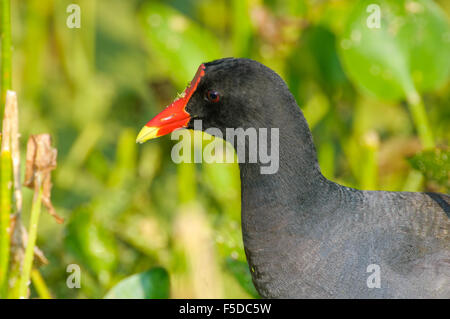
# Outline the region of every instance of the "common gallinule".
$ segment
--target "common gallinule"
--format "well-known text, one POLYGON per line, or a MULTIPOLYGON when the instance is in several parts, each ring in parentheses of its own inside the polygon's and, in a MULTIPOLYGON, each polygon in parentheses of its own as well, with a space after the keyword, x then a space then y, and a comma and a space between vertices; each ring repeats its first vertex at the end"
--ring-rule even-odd
POLYGON ((366 191, 345 187, 328 180, 321 174, 311 134, 305 118, 285 83, 274 71, 253 60, 228 58, 202 64, 190 85, 182 96, 144 126, 137 139, 138 143, 167 134, 178 128, 193 128, 193 120, 202 119, 202 129, 218 128, 226 138, 226 128, 279 128, 279 170, 273 174, 261 174, 261 163, 240 162, 243 241, 254 284, 261 296, 280 298, 450 298, 450 196, 436 193, 366 191))

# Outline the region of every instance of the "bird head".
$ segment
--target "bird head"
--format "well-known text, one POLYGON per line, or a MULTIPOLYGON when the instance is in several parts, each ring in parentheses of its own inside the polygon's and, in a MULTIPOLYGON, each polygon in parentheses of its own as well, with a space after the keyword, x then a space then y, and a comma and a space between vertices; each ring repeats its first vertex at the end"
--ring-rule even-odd
POLYGON ((200 65, 193 79, 183 93, 171 104, 147 123, 139 133, 136 141, 142 143, 148 140, 168 134, 177 129, 183 128, 194 129, 194 120, 202 120, 201 129, 218 128, 224 136, 226 128, 236 128, 259 127, 263 124, 270 124, 271 115, 273 111, 270 106, 279 103, 283 96, 278 94, 280 90, 289 92, 287 88, 279 76, 274 72, 258 62, 248 59, 225 58, 200 65))

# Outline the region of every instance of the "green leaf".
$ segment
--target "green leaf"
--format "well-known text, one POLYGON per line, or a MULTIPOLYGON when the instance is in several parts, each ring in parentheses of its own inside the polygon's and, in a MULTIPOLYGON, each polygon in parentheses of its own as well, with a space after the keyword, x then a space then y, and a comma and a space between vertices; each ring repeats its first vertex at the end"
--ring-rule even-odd
MULTIPOLYGON (((350 87, 348 79, 347 79, 338 56, 336 45, 336 36, 329 30, 322 26, 310 26, 302 34, 297 45, 286 61, 286 78, 289 86, 295 97, 302 107, 306 103, 311 92, 310 86, 305 84, 311 80, 319 85, 320 90, 320 94, 324 93, 328 96, 332 96, 350 87)), ((311 124, 307 118, 309 124, 311 124)))
POLYGON ((444 13, 432 1, 424 0, 411 1, 407 0, 399 0, 395 1, 381 0, 375 2, 371 0, 358 1, 358 3, 349 18, 339 46, 341 59, 351 79, 363 90, 381 99, 388 100, 395 100, 415 95, 419 92, 433 90, 444 84, 448 79, 450 67, 450 31, 449 24, 444 13), (379 4, 381 17, 379 29, 370 24, 373 11, 368 10, 370 4, 379 4))
POLYGON ((69 250, 81 261, 89 267, 92 271, 96 273, 100 281, 105 285, 107 285, 117 265, 118 261, 117 243, 112 233, 103 227, 102 224, 95 221, 91 208, 87 207, 82 207, 73 212, 67 227, 67 231, 65 239, 65 243, 69 250))
POLYGON ((157 67, 161 64, 170 72, 173 80, 181 88, 185 87, 187 83, 191 80, 196 70, 201 63, 220 58, 222 57, 219 48, 219 42, 216 37, 207 30, 201 27, 189 18, 176 10, 166 5, 159 3, 149 3, 142 8, 141 20, 149 45, 154 49, 154 53, 158 58, 158 63, 157 67))
POLYGON ((249 267, 247 263, 242 261, 231 259, 233 258, 226 258, 226 269, 231 272, 236 279, 245 291, 255 298, 260 298, 258 293, 255 288, 252 281, 250 272, 249 267))
POLYGON ((436 148, 436 149, 424 151, 419 153, 408 159, 408 160, 412 167, 420 171, 424 175, 427 180, 436 182, 439 185, 443 187, 448 191, 450 188, 450 151, 448 150, 436 148))
POLYGON ((231 26, 232 32, 232 38, 231 36, 233 51, 236 56, 248 56, 250 53, 250 49, 252 37, 252 25, 250 17, 249 0, 231 0, 231 9, 232 21, 231 26))
POLYGON ((170 289, 169 276, 167 272, 164 268, 154 268, 147 271, 133 275, 121 281, 117 284, 106 294, 105 299, 167 299, 170 295, 169 293, 170 289))

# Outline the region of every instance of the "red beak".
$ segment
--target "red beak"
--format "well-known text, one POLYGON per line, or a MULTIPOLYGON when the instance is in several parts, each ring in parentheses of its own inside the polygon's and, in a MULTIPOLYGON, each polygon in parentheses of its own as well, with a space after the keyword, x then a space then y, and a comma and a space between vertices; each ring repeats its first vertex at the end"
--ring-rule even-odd
POLYGON ((141 130, 137 137, 136 142, 142 143, 148 140, 168 134, 177 129, 186 127, 190 120, 190 114, 185 110, 186 106, 197 87, 201 79, 205 73, 205 68, 204 64, 201 64, 198 69, 193 80, 183 93, 180 98, 177 99, 147 123, 141 130))

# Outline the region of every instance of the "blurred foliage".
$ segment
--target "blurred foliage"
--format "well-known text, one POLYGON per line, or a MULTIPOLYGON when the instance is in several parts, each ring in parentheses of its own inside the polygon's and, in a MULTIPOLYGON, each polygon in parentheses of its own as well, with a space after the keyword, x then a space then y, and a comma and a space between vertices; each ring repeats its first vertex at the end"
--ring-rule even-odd
POLYGON ((423 173, 428 182, 437 184, 437 189, 444 191, 450 189, 450 151, 445 149, 441 149, 437 148, 437 149, 420 152, 411 157, 409 161, 413 167, 423 173))
MULTIPOLYGON (((174 164, 169 157, 173 142, 167 136, 137 147, 135 137, 140 128, 183 90, 200 63, 227 56, 248 57, 266 64, 284 78, 310 123, 323 172, 328 178, 348 186, 397 191, 407 189, 448 191, 448 153, 430 150, 423 153, 415 118, 408 106, 419 98, 436 145, 447 145, 450 137, 449 26, 449 1, 375 1, 381 5, 381 28, 377 31, 363 27, 367 18, 366 1, 262 0, 170 0, 166 1, 134 0, 12 0, 13 64, 13 89, 18 91, 22 136, 44 132, 52 134, 58 151, 58 167, 54 173, 53 201, 57 211, 67 221, 61 226, 45 213, 41 218, 37 243, 49 260, 49 264, 39 268, 53 298, 167 297, 170 283, 170 297, 203 297, 248 298, 257 297, 246 263, 240 226, 240 192, 239 171, 236 164, 174 164), (73 2, 81 6, 81 29, 68 29, 66 7, 73 2), (81 289, 66 287, 67 264, 78 264, 81 269, 81 289), (420 172, 428 183, 421 183, 420 172)), ((31 191, 24 190, 25 203, 31 203, 31 191)), ((39 297, 38 292, 32 285, 32 297, 39 297)), ((198 133, 204 137, 203 146, 210 142, 204 134, 198 133)), ((25 204, 24 213, 31 209, 25 204)))
POLYGON ((374 25, 371 29, 367 25, 371 10, 366 10, 373 2, 369 0, 361 1, 354 7, 343 34, 340 46, 344 63, 355 84, 371 93, 380 99, 385 100, 404 98, 410 94, 437 89, 447 82, 450 65, 448 54, 450 50, 450 41, 445 41, 445 35, 450 29, 448 19, 442 11, 432 1, 424 0, 376 1, 380 6, 380 26, 378 30, 374 25))
POLYGON ((105 298, 110 299, 160 299, 169 298, 169 280, 168 273, 162 268, 153 268, 153 269, 145 272, 133 275, 121 281, 106 294, 105 298))

